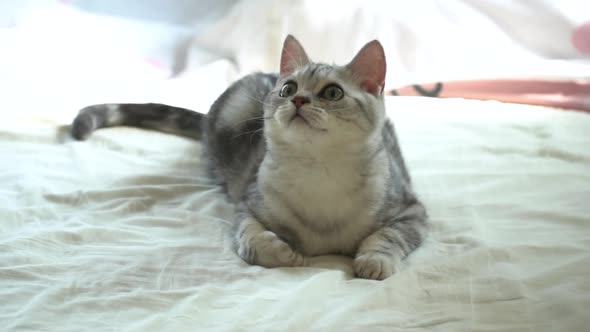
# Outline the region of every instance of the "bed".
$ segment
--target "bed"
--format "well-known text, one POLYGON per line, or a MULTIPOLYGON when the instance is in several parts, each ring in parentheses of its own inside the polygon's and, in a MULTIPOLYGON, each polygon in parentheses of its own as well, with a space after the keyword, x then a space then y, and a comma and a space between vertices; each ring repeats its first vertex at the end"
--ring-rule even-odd
MULTIPOLYGON (((583 22, 579 8, 563 8, 549 1, 492 8, 488 1, 427 2, 422 6, 394 7, 385 15, 380 2, 346 10, 318 25, 312 3, 296 2, 290 14, 284 14, 285 4, 262 1, 237 2, 206 18, 207 24, 187 27, 128 16, 125 7, 113 15, 77 2, 39 1, 18 9, 0 32, 0 41, 5 46, 1 60, 0 183, 0 331, 584 331, 589 327, 590 294, 590 114, 554 108, 455 98, 386 97, 388 114, 394 121, 416 190, 430 211, 432 230, 425 244, 405 261, 402 270, 384 281, 354 279, 351 258, 336 256, 313 257, 303 267, 267 269, 246 264, 232 251, 230 235, 232 209, 221 190, 207 181, 197 141, 139 129, 115 128, 97 131, 87 142, 71 140, 67 125, 80 107, 101 101, 162 102, 206 112, 209 104, 231 81, 252 70, 273 70, 283 34, 293 32, 309 48, 310 57, 343 62, 371 37, 385 40, 389 61, 388 87, 429 80, 502 76, 590 78, 588 55, 565 47, 543 46, 516 28, 500 10, 526 15, 528 9, 543 18, 567 17, 569 22, 583 22), (476 49, 470 62, 437 42, 428 42, 434 32, 463 31, 468 23, 491 37, 484 40, 506 50, 501 55, 474 60, 486 50, 476 49), (323 44, 312 31, 333 32, 338 22, 346 19, 356 31, 347 41, 323 44), (257 30, 251 14, 263 12, 270 29, 244 42, 244 36, 257 30), (438 29, 419 24, 435 18, 438 29), (420 11, 414 27, 407 16, 420 11), (429 57, 434 48, 441 57, 429 57), (254 57, 254 48, 264 51, 254 57)), ((452 44, 473 36, 471 32, 445 40, 452 44)), ((564 31, 556 18, 552 32, 564 31)))

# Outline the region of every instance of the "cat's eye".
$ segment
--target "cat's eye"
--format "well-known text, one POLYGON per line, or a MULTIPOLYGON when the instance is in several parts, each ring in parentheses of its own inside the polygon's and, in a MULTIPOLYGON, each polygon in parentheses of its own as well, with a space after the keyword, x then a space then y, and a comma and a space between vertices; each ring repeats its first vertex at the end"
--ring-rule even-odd
POLYGON ((295 82, 291 81, 289 81, 284 84, 279 93, 279 96, 284 98, 289 97, 295 94, 297 90, 297 85, 295 82))
POLYGON ((338 85, 332 84, 324 88, 320 94, 320 97, 327 100, 332 101, 336 101, 341 99, 344 95, 344 91, 338 85))

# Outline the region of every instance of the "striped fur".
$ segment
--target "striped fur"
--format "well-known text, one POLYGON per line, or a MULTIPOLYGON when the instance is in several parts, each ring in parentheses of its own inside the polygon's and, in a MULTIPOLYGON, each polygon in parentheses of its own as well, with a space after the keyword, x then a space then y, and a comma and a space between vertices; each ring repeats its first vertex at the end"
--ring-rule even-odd
POLYGON ((151 104, 104 104, 89 106, 81 110, 73 123, 71 133, 74 138, 80 140, 84 140, 94 131, 101 128, 120 126, 128 126, 149 129, 153 129, 164 132, 196 139, 200 139, 202 135, 202 128, 203 115, 186 109, 166 105, 149 103, 151 104))
POLYGON ((76 139, 85 139, 94 129, 122 125, 153 129, 203 140, 205 155, 212 178, 224 187, 231 201, 236 205, 235 242, 237 254, 247 262, 268 267, 305 265, 305 257, 327 254, 341 254, 354 256, 354 273, 361 278, 384 279, 399 270, 401 261, 420 246, 428 231, 427 212, 412 189, 410 177, 402 156, 393 125, 386 117, 382 92, 385 75, 385 58, 380 44, 374 41, 366 45, 347 66, 340 66, 312 63, 296 40, 289 36, 285 42, 282 54, 280 74, 251 74, 232 84, 214 103, 206 116, 183 109, 159 104, 110 104, 90 106, 82 110, 73 123, 72 134, 76 139), (336 87, 331 95, 323 94, 327 87, 336 87))

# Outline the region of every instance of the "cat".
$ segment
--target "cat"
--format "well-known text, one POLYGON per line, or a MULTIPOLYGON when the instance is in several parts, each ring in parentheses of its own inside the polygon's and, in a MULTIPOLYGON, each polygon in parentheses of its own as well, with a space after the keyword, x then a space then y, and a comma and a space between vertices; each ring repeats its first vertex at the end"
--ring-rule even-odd
POLYGON ((354 257, 353 267, 356 277, 381 280, 389 277, 399 270, 401 261, 421 244, 428 231, 428 219, 426 210, 413 191, 392 123, 386 116, 383 93, 386 70, 386 61, 383 48, 377 40, 367 43, 346 66, 339 66, 312 62, 299 42, 289 34, 283 43, 279 74, 254 73, 235 82, 215 101, 206 115, 162 104, 105 104, 90 106, 81 110, 73 122, 71 134, 80 141, 99 128, 123 125, 153 129, 202 140, 211 177, 221 185, 236 208, 234 237, 236 253, 246 262, 266 267, 303 266, 307 257, 328 254, 342 254, 354 257))

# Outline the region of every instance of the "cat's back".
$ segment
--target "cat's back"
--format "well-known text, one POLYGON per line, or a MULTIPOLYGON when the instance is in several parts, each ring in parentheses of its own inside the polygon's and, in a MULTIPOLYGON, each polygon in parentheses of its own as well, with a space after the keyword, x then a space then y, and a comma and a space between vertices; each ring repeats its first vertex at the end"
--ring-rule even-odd
POLYGON ((204 131, 205 155, 209 163, 210 174, 224 187, 234 202, 239 199, 254 176, 265 151, 263 135, 264 123, 264 106, 266 98, 275 85, 278 78, 278 74, 254 73, 235 82, 213 103, 206 117, 203 130, 204 131))

